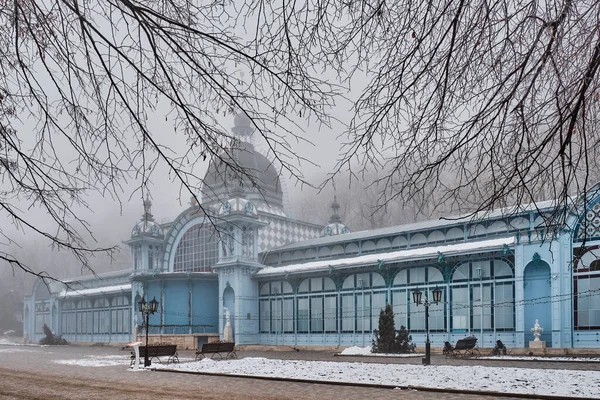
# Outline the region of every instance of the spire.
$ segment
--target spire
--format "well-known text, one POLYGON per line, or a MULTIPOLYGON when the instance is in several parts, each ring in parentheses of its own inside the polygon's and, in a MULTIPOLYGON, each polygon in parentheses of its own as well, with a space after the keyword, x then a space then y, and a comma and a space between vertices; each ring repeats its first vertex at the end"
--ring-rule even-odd
POLYGON ((340 204, 337 201, 337 197, 338 196, 334 195, 334 200, 331 204, 331 208, 333 211, 333 213, 329 221, 329 223, 341 223, 341 218, 339 215, 340 204))
POLYGON ((329 236, 348 233, 351 231, 342 223, 342 220, 339 214, 340 205, 337 201, 337 196, 334 196, 334 200, 331 204, 331 208, 333 212, 328 225, 324 227, 322 231, 321 236, 329 236))
POLYGON ((151 209, 152 203, 148 197, 144 200, 143 205, 144 209, 144 213, 142 216, 142 220, 145 221, 153 221, 153 216, 151 213, 151 209))
POLYGON ((242 141, 249 141, 253 134, 255 130, 254 125, 252 121, 244 111, 243 111, 235 115, 234 120, 234 126, 231 131, 242 141))

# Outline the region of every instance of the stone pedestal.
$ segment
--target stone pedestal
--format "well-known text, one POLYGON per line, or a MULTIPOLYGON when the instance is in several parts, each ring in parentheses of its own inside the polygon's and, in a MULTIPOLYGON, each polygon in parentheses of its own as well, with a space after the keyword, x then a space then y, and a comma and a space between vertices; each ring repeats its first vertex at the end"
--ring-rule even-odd
POLYGON ((544 341, 530 341, 529 344, 529 348, 532 349, 545 349, 546 347, 546 342, 544 341))
POLYGON ((233 336, 233 332, 232 327, 229 323, 224 327, 223 334, 223 340, 226 341, 234 341, 233 336))

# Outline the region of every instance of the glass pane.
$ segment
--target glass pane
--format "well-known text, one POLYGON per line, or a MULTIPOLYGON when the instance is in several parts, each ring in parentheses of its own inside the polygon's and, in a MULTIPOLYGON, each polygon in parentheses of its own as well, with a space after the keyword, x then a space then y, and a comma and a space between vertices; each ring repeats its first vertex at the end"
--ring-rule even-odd
POLYGON ((495 284, 494 303, 494 312, 495 328, 498 330, 514 330, 514 306, 513 283, 495 284))
POLYGON ((289 333, 293 333, 294 330, 293 325, 293 298, 287 298, 283 300, 283 326, 284 332, 289 333))
POLYGON ((320 296, 316 297, 312 297, 310 301, 311 305, 311 333, 323 333, 323 298, 320 296))
POLYGON ((469 304, 469 291, 467 287, 452 287, 451 290, 452 297, 451 302, 452 330, 455 332, 466 332, 469 328, 468 322, 470 313, 469 304))
POLYGON ((337 296, 327 296, 324 300, 324 309, 325 331, 329 333, 337 332, 337 296))
POLYGON ((298 298, 298 320, 297 324, 299 333, 308 333, 309 329, 309 320, 310 316, 309 311, 309 302, 308 298, 298 298))
POLYGON ((372 314, 372 325, 373 329, 379 329, 379 322, 380 312, 385 309, 386 305, 386 292, 375 292, 372 296, 373 305, 371 310, 372 314))
POLYGON ((354 294, 342 295, 342 330, 345 332, 353 332, 355 325, 355 311, 354 294))
POLYGON ((394 313, 395 321, 395 325, 396 329, 399 329, 401 325, 407 327, 407 291, 392 291, 392 302, 394 313))

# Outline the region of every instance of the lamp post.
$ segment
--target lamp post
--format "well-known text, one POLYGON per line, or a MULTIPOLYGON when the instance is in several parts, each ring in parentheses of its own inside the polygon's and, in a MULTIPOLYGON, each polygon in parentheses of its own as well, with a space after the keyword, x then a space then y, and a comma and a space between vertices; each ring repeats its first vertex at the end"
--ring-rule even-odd
MULTIPOLYGON (((430 365, 430 348, 429 325, 429 309, 430 303, 426 295, 425 301, 422 303, 422 292, 417 288, 413 293, 413 301, 417 306, 421 304, 425 305, 425 315, 426 345, 425 349, 426 349, 425 359, 423 359, 423 365, 430 365)), ((433 297, 433 303, 437 305, 441 299, 442 290, 438 286, 432 291, 433 297)))
POLYGON ((159 303, 154 297, 152 301, 148 302, 147 303, 143 297, 138 304, 138 309, 140 313, 141 311, 143 318, 145 314, 146 332, 146 342, 144 360, 144 367, 150 366, 150 363, 148 359, 148 344, 149 322, 149 315, 153 314, 157 311, 158 303, 159 303))

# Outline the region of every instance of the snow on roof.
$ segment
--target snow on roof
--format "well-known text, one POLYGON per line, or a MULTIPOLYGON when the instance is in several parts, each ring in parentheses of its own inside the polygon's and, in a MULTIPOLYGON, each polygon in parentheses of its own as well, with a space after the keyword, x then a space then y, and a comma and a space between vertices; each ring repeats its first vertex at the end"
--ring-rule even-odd
POLYGON ((485 220, 491 220, 508 217, 515 217, 521 214, 538 210, 541 211, 546 211, 554 208, 557 204, 557 200, 548 200, 536 203, 500 208, 488 211, 483 211, 473 214, 466 214, 439 219, 428 220, 406 224, 362 231, 353 232, 337 236, 330 236, 312 239, 296 242, 273 249, 269 252, 280 252, 321 245, 354 241, 362 239, 373 238, 405 233, 421 231, 468 223, 476 223, 485 220))
POLYGON ((58 296, 67 298, 70 297, 85 296, 103 294, 115 293, 124 291, 128 291, 132 289, 132 284, 123 284, 121 285, 109 286, 76 290, 72 290, 66 289, 59 293, 58 296))
POLYGON ((255 274, 260 277, 289 273, 323 270, 328 270, 330 266, 336 268, 357 267, 375 264, 381 261, 385 262, 408 261, 438 257, 438 253, 448 256, 468 252, 497 250, 502 248, 506 245, 513 245, 515 240, 513 236, 488 240, 476 241, 446 245, 423 247, 384 253, 371 254, 348 258, 338 259, 327 259, 316 261, 277 267, 266 267, 255 274))

